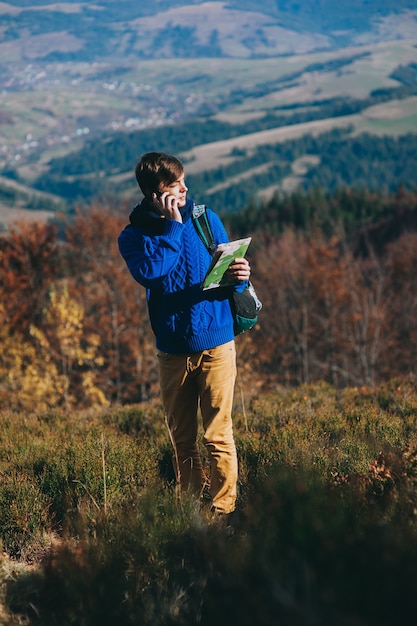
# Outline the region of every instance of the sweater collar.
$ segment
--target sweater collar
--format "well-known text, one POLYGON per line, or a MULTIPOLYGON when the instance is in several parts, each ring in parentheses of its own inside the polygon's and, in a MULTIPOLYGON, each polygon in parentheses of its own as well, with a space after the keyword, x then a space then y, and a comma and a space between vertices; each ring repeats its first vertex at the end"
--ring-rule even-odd
MULTIPOLYGON (((145 198, 135 206, 130 214, 129 219, 131 224, 138 226, 142 225, 150 219, 160 219, 151 202, 145 198)), ((184 222, 191 218, 194 206, 194 201, 187 198, 186 204, 180 210, 180 212, 184 222)))

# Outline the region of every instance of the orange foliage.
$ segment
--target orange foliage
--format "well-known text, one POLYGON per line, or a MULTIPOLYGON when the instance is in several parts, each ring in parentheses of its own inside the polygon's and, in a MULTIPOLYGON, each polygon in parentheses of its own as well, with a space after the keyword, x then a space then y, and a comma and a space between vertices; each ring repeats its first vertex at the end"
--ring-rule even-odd
POLYGON ((2 234, 0 238, 0 293, 2 301, 6 306, 8 321, 11 331, 27 332, 30 324, 37 319, 45 302, 47 291, 58 270, 58 262, 57 227, 49 224, 20 222, 10 229, 8 234, 2 234))
POLYGON ((125 215, 117 215, 111 207, 96 204, 87 212, 78 212, 75 219, 66 228, 67 255, 71 268, 71 292, 84 303, 86 329, 99 334, 101 339, 101 349, 106 361, 105 367, 98 375, 109 399, 116 402, 139 401, 146 399, 148 395, 156 392, 158 378, 155 360, 154 342, 148 319, 145 290, 133 281, 118 250, 117 239, 119 233, 127 222, 127 210, 125 215))
MULTIPOLYGON (((289 231, 279 236, 259 232, 251 252, 252 278, 263 304, 259 322, 253 330, 237 338, 239 385, 242 393, 277 384, 293 385, 323 379, 339 387, 347 385, 371 385, 397 375, 416 374, 417 328, 417 233, 407 232, 376 255, 368 244, 365 255, 356 254, 343 236, 327 239, 319 232, 309 235, 289 231)), ((0 293, 3 306, 4 340, 10 346, 9 361, 23 341, 32 348, 25 350, 25 362, 33 356, 36 368, 24 367, 25 385, 30 385, 30 371, 38 372, 32 383, 40 386, 41 358, 39 336, 49 343, 49 371, 56 371, 63 388, 70 390, 71 403, 87 404, 86 380, 91 397, 100 397, 101 401, 123 403, 141 401, 159 394, 154 339, 148 319, 145 290, 134 283, 117 248, 117 236, 127 222, 128 207, 118 214, 111 207, 96 203, 87 211, 78 211, 74 218, 63 224, 63 240, 59 239, 56 226, 22 223, 0 237, 0 293), (75 310, 82 311, 82 320, 77 327, 77 348, 85 357, 71 360, 71 368, 63 369, 59 343, 59 329, 52 328, 49 294, 57 290, 61 293, 63 283, 68 291, 68 301, 75 310)), ((0 356, 0 373, 9 371, 4 356, 0 356)), ((8 380, 7 393, 13 393, 8 380)))

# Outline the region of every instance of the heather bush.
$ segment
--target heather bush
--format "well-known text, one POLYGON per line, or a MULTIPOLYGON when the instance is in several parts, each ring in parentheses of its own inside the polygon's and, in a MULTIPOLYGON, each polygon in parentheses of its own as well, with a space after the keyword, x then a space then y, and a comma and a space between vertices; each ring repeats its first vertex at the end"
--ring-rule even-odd
POLYGON ((235 429, 240 465, 238 509, 229 520, 214 517, 187 494, 177 498, 168 469, 171 453, 160 405, 145 404, 77 415, 51 414, 35 417, 5 416, 1 426, 0 463, 1 530, 4 549, 10 556, 25 558, 38 541, 36 564, 2 582, 10 618, 35 626, 114 626, 134 626, 248 625, 393 626, 415 615, 417 574, 417 385, 413 379, 389 382, 379 387, 338 390, 325 384, 306 385, 296 389, 280 388, 267 396, 253 395, 244 408, 239 400, 235 407, 235 429), (44 538, 47 533, 55 534, 48 546, 44 538))
POLYGON ((140 432, 133 438, 112 425, 112 420, 102 414, 74 415, 55 413, 36 416, 4 414, 0 428, 0 501, 2 505, 0 534, 4 549, 15 556, 30 546, 35 537, 46 532, 60 533, 64 531, 71 532, 74 524, 79 526, 80 517, 86 525, 94 525, 97 517, 102 511, 109 512, 136 501, 138 494, 144 486, 153 482, 158 474, 159 445, 149 432, 140 432))

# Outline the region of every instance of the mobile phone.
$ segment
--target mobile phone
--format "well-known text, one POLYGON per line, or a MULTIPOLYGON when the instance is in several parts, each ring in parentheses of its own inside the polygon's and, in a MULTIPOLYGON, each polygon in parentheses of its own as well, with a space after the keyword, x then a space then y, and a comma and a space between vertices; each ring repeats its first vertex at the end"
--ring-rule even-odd
POLYGON ((158 189, 157 189, 153 192, 156 194, 157 198, 160 198, 161 197, 163 192, 158 189))

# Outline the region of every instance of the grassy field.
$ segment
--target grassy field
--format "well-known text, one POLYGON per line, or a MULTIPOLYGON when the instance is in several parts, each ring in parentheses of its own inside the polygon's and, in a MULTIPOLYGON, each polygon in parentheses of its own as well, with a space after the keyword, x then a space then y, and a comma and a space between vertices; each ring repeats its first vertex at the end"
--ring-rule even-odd
POLYGON ((232 618, 245 626, 302 625, 391 626, 411 620, 416 607, 417 559, 417 385, 415 379, 391 381, 376 388, 336 389, 319 383, 294 389, 279 389, 265 397, 247 389, 236 397, 234 420, 240 467, 238 508, 231 521, 215 519, 189 495, 176 498, 170 461, 171 450, 159 404, 136 405, 82 413, 30 415, 2 413, 0 434, 0 524, 3 547, 0 574, 3 624, 51 625, 161 625, 228 624, 232 618))
POLYGON ((247 91, 245 101, 236 107, 230 104, 226 107, 226 111, 241 110, 255 110, 259 107, 263 110, 271 105, 270 100, 284 104, 293 104, 297 102, 310 102, 315 99, 322 99, 331 95, 348 95, 352 97, 365 97, 374 88, 395 86, 396 82, 387 76, 399 65, 406 65, 416 60, 415 40, 371 45, 367 45, 337 50, 262 59, 192 59, 148 61, 142 62, 127 75, 129 79, 142 81, 157 87, 166 83, 179 84, 187 88, 192 85, 197 92, 206 92, 214 97, 226 95, 228 91, 238 89, 247 91), (259 98, 258 106, 253 105, 258 101, 251 96, 258 86, 270 85, 278 80, 297 72, 301 72, 313 64, 324 64, 334 60, 347 59, 359 55, 364 56, 339 70, 319 69, 315 72, 308 71, 299 86, 282 89, 268 93, 259 98))
POLYGON ((417 97, 411 97, 399 102, 391 102, 371 107, 364 112, 355 123, 356 133, 367 132, 373 134, 393 136, 417 132, 417 97))

